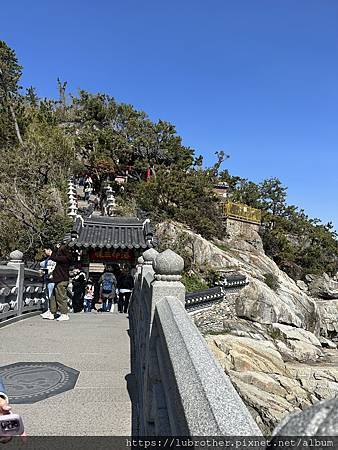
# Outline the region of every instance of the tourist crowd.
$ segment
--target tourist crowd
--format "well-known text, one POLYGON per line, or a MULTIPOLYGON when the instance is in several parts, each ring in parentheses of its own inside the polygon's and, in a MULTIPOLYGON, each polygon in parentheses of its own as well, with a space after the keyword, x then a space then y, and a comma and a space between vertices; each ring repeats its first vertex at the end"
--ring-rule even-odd
POLYGON ((117 264, 111 265, 106 265, 104 270, 100 277, 95 281, 88 277, 79 263, 72 267, 73 258, 67 246, 64 242, 54 251, 50 248, 44 248, 45 258, 40 264, 41 271, 43 278, 46 295, 48 299, 48 309, 41 316, 45 319, 62 321, 69 320, 69 312, 77 313, 84 312, 115 312, 117 304, 117 312, 122 313, 127 313, 130 299, 134 286, 134 269, 129 270, 126 266, 121 267, 117 264))

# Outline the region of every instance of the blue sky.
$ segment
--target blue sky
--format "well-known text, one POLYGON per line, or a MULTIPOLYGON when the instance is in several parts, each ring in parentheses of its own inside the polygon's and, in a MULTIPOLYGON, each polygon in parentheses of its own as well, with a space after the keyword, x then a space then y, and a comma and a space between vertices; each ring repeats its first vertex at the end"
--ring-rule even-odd
POLYGON ((333 222, 338 229, 338 214, 336 200, 338 190, 338 2, 331 0, 125 0, 67 1, 35 0, 31 2, 18 0, 1 4, 1 38, 14 48, 24 69, 22 84, 35 86, 40 96, 57 96, 56 79, 67 80, 71 93, 81 88, 94 92, 106 92, 147 112, 152 119, 162 118, 175 124, 184 144, 192 147, 211 165, 216 150, 223 149, 231 157, 225 164, 231 173, 258 181, 271 176, 279 177, 288 188, 288 202, 302 206, 310 216, 333 222))

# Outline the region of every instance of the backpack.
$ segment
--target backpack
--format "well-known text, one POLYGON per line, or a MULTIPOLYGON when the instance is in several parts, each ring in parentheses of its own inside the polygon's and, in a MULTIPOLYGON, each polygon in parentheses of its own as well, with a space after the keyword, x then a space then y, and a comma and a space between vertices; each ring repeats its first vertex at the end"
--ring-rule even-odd
POLYGON ((104 276, 102 282, 102 290, 108 292, 112 292, 114 288, 114 285, 113 278, 111 275, 109 278, 106 276, 104 276))

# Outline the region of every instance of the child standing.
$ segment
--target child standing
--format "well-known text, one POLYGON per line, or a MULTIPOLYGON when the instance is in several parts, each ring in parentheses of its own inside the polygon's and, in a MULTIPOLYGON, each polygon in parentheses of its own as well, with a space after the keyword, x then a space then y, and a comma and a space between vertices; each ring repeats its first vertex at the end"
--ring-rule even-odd
POLYGON ((94 285, 91 279, 88 279, 87 284, 85 288, 84 303, 84 312, 91 312, 92 308, 92 304, 94 297, 94 285))

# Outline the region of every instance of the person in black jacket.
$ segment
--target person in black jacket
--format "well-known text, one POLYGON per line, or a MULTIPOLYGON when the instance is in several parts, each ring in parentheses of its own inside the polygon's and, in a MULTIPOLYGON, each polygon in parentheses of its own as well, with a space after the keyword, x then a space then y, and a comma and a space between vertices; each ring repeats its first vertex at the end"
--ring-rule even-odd
POLYGON ((73 291, 72 304, 74 313, 77 313, 82 311, 83 310, 84 302, 84 298, 86 283, 86 275, 78 266, 74 271, 74 276, 72 280, 73 287, 73 291))
POLYGON ((130 299, 134 286, 134 279, 128 271, 124 271, 118 279, 117 283, 118 295, 118 311, 121 313, 127 313, 130 299))
POLYGON ((69 282, 69 270, 72 260, 72 256, 64 242, 54 253, 50 250, 46 254, 51 260, 57 262, 52 274, 52 279, 55 284, 54 290, 50 300, 50 315, 45 319, 53 320, 57 311, 61 313, 60 317, 55 320, 62 321, 69 320, 66 290, 69 282))

